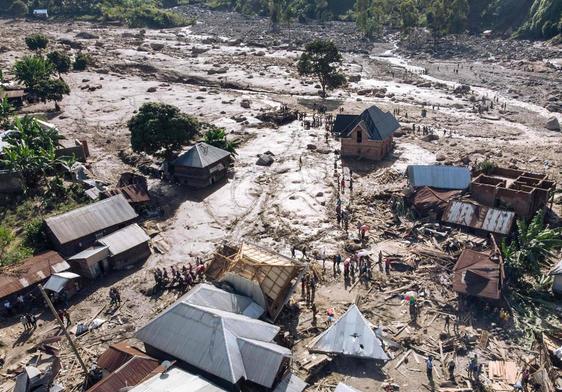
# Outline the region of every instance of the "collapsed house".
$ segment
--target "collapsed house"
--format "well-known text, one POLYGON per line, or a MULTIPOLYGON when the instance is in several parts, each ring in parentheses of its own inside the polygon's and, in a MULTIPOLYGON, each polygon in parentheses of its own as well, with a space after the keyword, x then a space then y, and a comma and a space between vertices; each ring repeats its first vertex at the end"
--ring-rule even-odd
POLYGON ((470 228, 479 231, 506 236, 511 232, 515 218, 514 212, 491 208, 467 202, 452 200, 448 204, 442 216, 442 221, 447 223, 470 228))
POLYGON ((91 204, 45 220, 48 235, 55 248, 62 254, 68 257, 76 254, 92 246, 100 238, 132 223, 137 219, 138 215, 122 195, 117 195, 107 199, 91 204))
POLYGON ((70 266, 56 251, 49 251, 39 255, 31 257, 25 260, 20 264, 10 269, 5 269, 0 276, 0 300, 10 299, 18 295, 33 291, 37 286, 47 280, 51 275, 69 270, 70 266))
POLYGON ((407 168, 407 175, 409 184, 414 188, 425 187, 430 187, 445 190, 464 190, 469 188, 471 181, 471 175, 468 168, 460 167, 437 165, 409 165, 407 168))
POLYGON ((203 188, 213 184, 226 177, 231 160, 231 153, 211 145, 201 142, 193 146, 181 155, 171 163, 170 168, 172 175, 179 183, 197 188, 203 188))
POLYGON ((126 172, 121 174, 120 178, 115 188, 105 190, 101 191, 99 195, 102 200, 118 194, 122 194, 130 204, 134 207, 145 205, 149 203, 151 199, 148 189, 148 185, 146 177, 130 172, 126 172))
POLYGON ((345 157, 360 158, 377 161, 382 160, 392 148, 393 136, 394 132, 400 128, 400 125, 394 116, 388 112, 384 112, 375 106, 372 106, 359 115, 355 116, 344 115, 345 116, 338 115, 334 123, 333 132, 339 135, 341 139, 341 156, 345 157))
POLYGON ((133 224, 98 239, 92 246, 72 256, 68 260, 72 267, 84 277, 95 278, 104 274, 112 270, 122 270, 147 259, 151 255, 150 242, 150 238, 142 228, 137 224, 133 224))
POLYGON ((551 193, 555 188, 555 183, 549 180, 546 175, 505 168, 494 168, 484 173, 479 174, 474 180, 471 185, 471 189, 472 197, 481 204, 492 207, 499 207, 513 211, 520 217, 526 219, 532 218, 536 212, 546 207, 551 193))
POLYGON ((337 321, 321 334, 313 340, 309 347, 309 351, 328 354, 333 354, 366 359, 371 359, 387 361, 389 358, 383 349, 381 340, 377 337, 370 324, 365 318, 354 303, 337 321))
POLYGON ((77 140, 79 139, 69 140, 64 139, 59 141, 57 148, 55 150, 55 155, 58 157, 72 157, 76 160, 80 162, 85 162, 90 155, 88 145, 86 140, 77 140))
POLYGON ((271 388, 287 366, 291 354, 290 350, 273 342, 280 329, 274 325, 243 315, 244 309, 255 308, 250 299, 243 299, 239 295, 227 293, 215 296, 215 301, 219 298, 231 298, 231 304, 220 300, 226 307, 236 311, 227 311, 211 307, 195 305, 207 297, 197 292, 180 298, 177 302, 136 332, 136 338, 143 342, 148 353, 157 358, 167 357, 171 356, 186 364, 197 368, 232 385, 248 382, 271 388))
POLYGON ((444 210, 450 201, 459 197, 462 192, 458 190, 440 190, 425 186, 416 190, 410 197, 410 202, 416 212, 421 216, 431 216, 436 219, 440 219, 444 210))
POLYGON ((254 244, 243 242, 238 249, 225 248, 222 252, 227 254, 216 253, 214 258, 207 268, 207 275, 210 279, 228 283, 238 293, 249 297, 266 310, 270 319, 275 321, 284 306, 289 300, 304 271, 304 264, 254 244))
POLYGON ((505 277, 502 257, 498 248, 494 246, 494 249, 486 252, 479 252, 469 249, 464 249, 453 269, 453 290, 460 294, 472 296, 496 301, 501 299, 502 288, 505 277))

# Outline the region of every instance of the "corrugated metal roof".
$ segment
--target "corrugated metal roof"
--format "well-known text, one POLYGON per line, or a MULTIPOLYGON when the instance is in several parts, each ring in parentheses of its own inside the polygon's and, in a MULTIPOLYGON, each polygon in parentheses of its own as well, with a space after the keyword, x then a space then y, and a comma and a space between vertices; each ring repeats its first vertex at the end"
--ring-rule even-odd
POLYGON ((49 251, 44 253, 27 259, 17 266, 3 269, 2 275, 0 275, 0 298, 3 298, 19 291, 31 285, 41 282, 49 277, 54 273, 65 271, 70 268, 69 264, 55 251, 49 251))
POLYGON ((462 167, 435 165, 411 165, 407 167, 407 173, 410 184, 415 188, 425 186, 441 189, 455 189, 462 190, 467 189, 470 185, 471 179, 471 175, 468 168, 462 167))
POLYGON ((107 246, 111 255, 114 256, 120 254, 141 244, 147 242, 151 239, 140 226, 135 223, 113 233, 98 240, 99 243, 107 246))
POLYGON ((161 373, 164 369, 156 359, 145 356, 135 356, 126 363, 109 375, 87 390, 87 392, 116 392, 125 387, 135 386, 144 380, 155 375, 157 373, 161 373))
POLYGON ((453 288, 456 292, 486 298, 497 300, 501 298, 501 268, 499 259, 494 260, 491 255, 491 252, 477 252, 470 249, 464 249, 453 269, 453 288))
POLYGON ((243 315, 257 319, 263 314, 265 310, 248 297, 227 292, 209 284, 199 284, 178 300, 179 302, 188 303, 243 315))
POLYGON ((173 166, 182 166, 200 168, 205 168, 231 155, 229 152, 208 144, 201 142, 193 146, 174 161, 173 166))
POLYGON ((345 356, 383 360, 389 359, 382 347, 381 342, 372 329, 369 323, 364 317, 356 305, 351 305, 349 309, 331 326, 314 340, 310 347, 310 351, 316 352, 340 354, 345 356))
POLYGON ((549 274, 550 275, 561 275, 562 273, 562 260, 559 262, 553 267, 549 274))
POLYGON ((362 392, 352 387, 340 382, 336 387, 335 391, 333 392, 362 392))
POLYGON ((148 191, 144 185, 140 184, 131 184, 123 187, 107 190, 102 192, 103 197, 108 197, 119 194, 123 194, 130 203, 145 203, 151 201, 150 196, 148 191))
POLYGON ((164 374, 160 375, 156 375, 131 389, 129 392, 213 392, 227 392, 227 390, 219 387, 211 383, 205 379, 199 376, 178 368, 173 367, 164 374))
POLYGON ((137 332, 136 337, 144 343, 187 363, 234 384, 241 379, 256 379, 265 386, 270 387, 280 368, 270 367, 256 367, 255 363, 247 363, 248 358, 257 358, 254 354, 260 352, 259 362, 275 364, 281 352, 290 355, 290 351, 285 352, 280 346, 266 344, 271 342, 279 331, 279 327, 241 315, 187 303, 177 302, 137 332), (259 345, 255 342, 248 344, 253 340, 265 343, 259 345))
POLYGON ((288 372, 282 379, 275 388, 272 392, 301 392, 305 389, 308 384, 304 381, 295 375, 291 372, 288 372))
POLYGON ((489 232, 506 235, 510 233, 512 227, 515 219, 515 213, 511 211, 501 210, 487 207, 465 202, 457 201, 451 201, 448 205, 443 214, 442 220, 445 222, 455 224, 489 232))
POLYGON ((333 124, 332 128, 332 132, 338 135, 345 131, 349 126, 352 123, 357 119, 358 115, 340 114, 338 114, 333 124))
POLYGON ((61 272, 63 273, 58 273, 51 275, 43 287, 45 290, 49 290, 58 293, 62 290, 69 281, 75 279, 80 278, 80 275, 70 272, 61 272))
POLYGON ((107 350, 99 357, 96 363, 99 368, 112 372, 116 370, 130 360, 133 356, 148 356, 147 354, 135 347, 129 345, 125 342, 120 342, 109 346, 107 350))
POLYGON ((363 122, 371 140, 375 140, 379 141, 384 140, 391 136, 400 126, 400 124, 392 114, 388 112, 384 112, 376 106, 374 105, 367 109, 352 122, 347 127, 343 132, 342 135, 348 136, 359 123, 363 122))
POLYGON ((238 344, 242 359, 246 375, 246 379, 261 385, 272 387, 275 379, 284 359, 291 356, 291 350, 276 344, 250 339, 238 338, 238 344), (273 373, 271 369, 277 369, 273 373))
POLYGON ((45 220, 46 224, 57 239, 62 245, 72 241, 101 231, 108 228, 134 220, 138 216, 134 210, 122 195, 118 195, 71 211, 64 214, 49 218, 45 220))
POLYGON ((90 260, 94 262, 100 261, 106 258, 110 255, 108 246, 95 246, 87 249, 67 259, 70 261, 73 260, 80 260, 85 259, 90 260))

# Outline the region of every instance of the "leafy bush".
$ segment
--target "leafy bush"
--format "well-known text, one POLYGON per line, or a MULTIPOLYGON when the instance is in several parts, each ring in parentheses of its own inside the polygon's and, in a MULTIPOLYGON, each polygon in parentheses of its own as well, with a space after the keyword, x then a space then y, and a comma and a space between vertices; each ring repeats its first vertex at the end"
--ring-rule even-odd
POLYGON ((47 248, 48 240, 45 234, 44 222, 42 218, 36 218, 24 225, 24 245, 37 251, 47 248))
POLYGON ((130 4, 122 4, 107 6, 102 6, 102 15, 109 20, 124 20, 130 27, 139 28, 143 27, 154 28, 168 28, 186 26, 192 24, 193 20, 173 11, 159 9, 155 4, 151 2, 134 1, 130 4))
POLYGON ((73 65, 73 69, 77 71, 82 71, 87 70, 88 66, 92 64, 92 60, 90 56, 86 53, 81 52, 77 54, 73 65))
POLYGON ((45 49, 47 46, 49 41, 47 37, 45 35, 41 34, 33 34, 25 38, 25 42, 27 46, 30 50, 37 51, 35 50, 45 49))
POLYGON ((17 18, 18 17, 22 17, 26 16, 29 12, 28 6, 24 2, 20 0, 15 0, 11 5, 8 12, 12 16, 17 18))
POLYGON ((16 80, 24 84, 27 89, 32 93, 35 86, 40 82, 44 80, 48 80, 52 75, 54 71, 54 67, 52 63, 40 55, 34 55, 32 56, 25 56, 16 62, 13 69, 16 80))
POLYGON ((54 66, 59 75, 63 73, 67 73, 71 68, 72 62, 69 55, 62 51, 53 51, 47 54, 47 58, 54 66))
POLYGON ((210 126, 208 131, 204 134, 204 142, 227 151, 234 155, 237 155, 237 149, 240 144, 238 140, 232 140, 230 141, 227 139, 225 129, 214 126, 210 126))

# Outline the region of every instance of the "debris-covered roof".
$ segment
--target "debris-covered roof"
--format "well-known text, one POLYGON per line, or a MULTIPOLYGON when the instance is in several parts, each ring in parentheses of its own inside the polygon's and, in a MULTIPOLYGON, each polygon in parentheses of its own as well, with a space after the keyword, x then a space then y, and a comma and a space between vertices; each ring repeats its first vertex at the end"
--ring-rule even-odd
POLYGON ((248 297, 231 293, 216 287, 209 284, 199 284, 182 297, 179 301, 192 304, 234 313, 257 319, 264 313, 264 309, 248 297))
POLYGON ((19 291, 31 285, 41 282, 49 277, 54 273, 66 271, 70 268, 69 264, 55 251, 49 251, 44 253, 27 259, 15 267, 3 269, 0 279, 0 298, 3 298, 19 291))
POLYGON ((400 126, 400 124, 392 114, 388 112, 384 112, 376 106, 374 105, 367 109, 352 122, 347 127, 342 133, 342 136, 348 136, 359 123, 363 122, 369 135, 369 139, 379 141, 384 140, 391 136, 400 126))
POLYGON ((407 168, 407 173, 409 182, 414 188, 425 186, 441 189, 452 189, 463 190, 469 188, 471 181, 471 175, 469 169, 465 167, 461 167, 437 165, 409 165, 407 168))
POLYGON ((218 162, 231 155, 229 152, 208 144, 201 142, 193 146, 188 150, 179 156, 174 162, 174 166, 182 166, 198 168, 206 168, 218 162))
POLYGON ((51 275, 43 287, 45 290, 49 290, 58 293, 62 290, 69 281, 80 278, 80 275, 72 272, 63 272, 57 273, 51 275))
POLYGON ((303 271, 304 267, 301 263, 265 248, 251 243, 243 242, 236 253, 229 257, 218 254, 208 268, 209 275, 214 279, 227 282, 234 288, 237 293, 250 297, 259 305, 267 309, 268 314, 273 320, 277 317, 290 296, 296 283, 295 278, 303 271))
POLYGON ((489 232, 505 235, 509 234, 512 228, 515 218, 515 213, 511 211, 502 210, 478 205, 471 203, 452 200, 448 205, 443 214, 442 219, 445 222, 455 224, 489 232))
POLYGON ((274 325, 237 314, 182 302, 177 302, 138 331, 135 336, 143 342, 165 353, 233 384, 244 378, 269 388, 272 386, 283 360, 291 355, 291 351, 274 343, 273 339, 281 329, 274 325))
POLYGON ((113 233, 98 240, 99 243, 108 247, 110 254, 113 256, 120 254, 141 244, 149 241, 150 237, 146 233, 139 225, 135 223, 113 233))
POLYGON ((462 253, 453 269, 453 288, 456 292, 479 297, 497 300, 501 298, 501 289, 503 278, 503 271, 499 254, 495 252, 479 252, 469 249, 465 249, 462 253))
POLYGON ((418 189, 412 196, 412 204, 416 211, 421 214, 425 214, 431 211, 441 214, 447 206, 450 200, 457 197, 462 193, 458 190, 440 190, 425 186, 418 189))
POLYGON ((122 224, 133 220, 138 216, 134 210, 122 195, 118 195, 68 212, 45 220, 46 224, 57 239, 62 245, 75 240, 98 232, 110 227, 122 224))
POLYGON ((385 360, 389 359, 382 347, 382 343, 356 305, 353 304, 337 321, 315 339, 310 346, 310 351, 315 352, 339 354, 345 356, 374 359, 385 360))
POLYGON ((202 377, 179 368, 173 367, 165 372, 165 374, 157 374, 131 389, 129 392, 180 392, 224 392, 228 391, 213 384, 202 377))
POLYGON ((135 356, 147 356, 147 354, 140 350, 124 342, 120 342, 115 344, 110 345, 105 352, 101 354, 96 363, 99 368, 111 372, 116 370, 135 356))
POLYGON ((139 184, 131 184, 125 186, 107 190, 100 193, 104 197, 110 197, 115 195, 122 194, 126 198, 128 202, 133 203, 145 203, 150 202, 151 199, 148 191, 143 185, 139 184))

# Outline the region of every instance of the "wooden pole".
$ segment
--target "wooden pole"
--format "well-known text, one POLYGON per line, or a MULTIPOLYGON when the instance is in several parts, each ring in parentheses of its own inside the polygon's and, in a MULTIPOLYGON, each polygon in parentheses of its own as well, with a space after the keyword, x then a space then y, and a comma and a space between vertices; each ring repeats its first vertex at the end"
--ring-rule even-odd
POLYGON ((85 376, 87 380, 89 376, 88 370, 81 357, 74 343, 63 322, 58 315, 50 299, 46 293, 41 285, 38 286, 43 297, 57 322, 62 329, 74 353, 77 358, 79 363, 81 366, 85 376))

